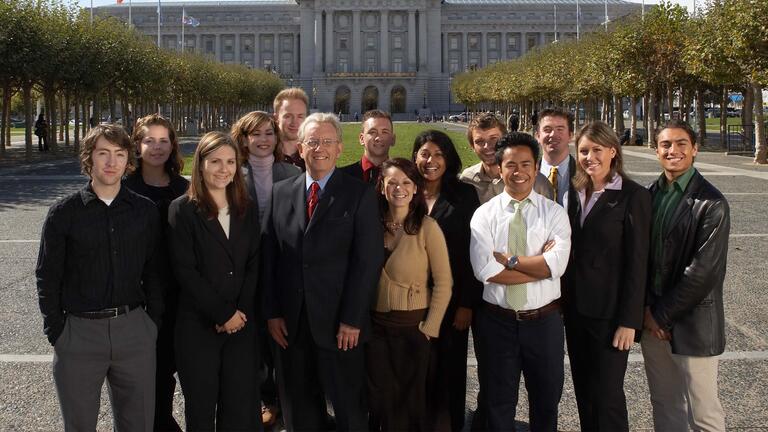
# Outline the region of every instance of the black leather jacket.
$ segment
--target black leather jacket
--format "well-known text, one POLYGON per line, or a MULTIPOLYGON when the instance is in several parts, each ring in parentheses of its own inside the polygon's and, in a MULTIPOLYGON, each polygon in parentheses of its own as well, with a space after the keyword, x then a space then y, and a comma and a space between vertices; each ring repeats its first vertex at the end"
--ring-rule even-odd
MULTIPOLYGON (((672 334, 671 347, 673 353, 694 356, 712 356, 721 354, 725 347, 723 296, 723 282, 725 277, 730 226, 729 205, 723 195, 697 171, 693 176, 663 235, 664 240, 661 263, 661 287, 659 293, 653 284, 654 269, 650 269, 647 302, 656 321, 663 328, 670 329, 672 334)), ((652 196, 659 192, 657 181, 649 186, 652 196)))

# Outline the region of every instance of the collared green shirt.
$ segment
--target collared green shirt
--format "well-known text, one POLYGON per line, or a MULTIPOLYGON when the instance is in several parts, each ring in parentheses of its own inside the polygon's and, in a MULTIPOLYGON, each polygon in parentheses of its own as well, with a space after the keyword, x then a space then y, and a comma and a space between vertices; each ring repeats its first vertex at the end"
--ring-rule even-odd
POLYGON ((667 181, 666 177, 663 173, 657 181, 658 191, 653 200, 653 213, 652 240, 654 279, 654 288, 657 293, 661 292, 661 266, 663 255, 663 234, 666 230, 671 218, 684 195, 690 181, 697 170, 693 167, 691 168, 671 183, 667 181))

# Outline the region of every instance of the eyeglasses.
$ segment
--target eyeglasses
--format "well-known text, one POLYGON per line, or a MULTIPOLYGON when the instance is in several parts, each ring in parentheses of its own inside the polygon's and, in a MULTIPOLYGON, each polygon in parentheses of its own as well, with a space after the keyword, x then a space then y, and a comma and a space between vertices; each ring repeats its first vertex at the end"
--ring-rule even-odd
POLYGON ((305 141, 304 140, 304 144, 309 147, 315 149, 321 146, 324 148, 329 148, 333 145, 337 144, 339 140, 333 139, 321 139, 323 140, 315 139, 310 139, 305 141))

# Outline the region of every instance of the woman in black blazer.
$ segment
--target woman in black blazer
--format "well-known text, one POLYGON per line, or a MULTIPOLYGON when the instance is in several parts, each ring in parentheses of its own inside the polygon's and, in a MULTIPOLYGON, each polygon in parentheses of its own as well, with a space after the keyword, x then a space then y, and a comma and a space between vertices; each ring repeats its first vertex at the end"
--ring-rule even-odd
MULTIPOLYGON (((187 192, 189 183, 181 174, 183 163, 176 133, 171 122, 158 114, 150 114, 138 120, 134 127, 132 140, 136 146, 139 158, 138 168, 124 179, 123 184, 131 190, 152 200, 157 207, 164 222, 162 226, 163 241, 157 243, 161 249, 160 254, 164 260, 168 260, 167 246, 167 216, 170 202, 187 192)), ((175 362, 174 341, 174 332, 178 303, 178 286, 171 276, 164 295, 164 309, 161 327, 158 332, 156 358, 155 431, 182 431, 173 416, 173 399, 176 386, 175 374, 177 370, 175 362)), ((164 268, 170 273, 170 266, 165 264, 164 268)))
POLYGON ((651 217, 651 199, 647 190, 628 178, 623 171, 621 149, 616 133, 604 122, 594 122, 583 127, 577 137, 577 164, 573 184, 576 193, 570 196, 579 201, 567 206, 572 229, 572 247, 570 260, 563 281, 563 296, 567 345, 582 431, 628 431, 628 419, 623 384, 629 350, 642 328, 651 217))
POLYGON ((169 212, 172 263, 180 288, 179 307, 176 328, 176 356, 179 376, 185 399, 185 414, 187 431, 204 430, 249 431, 262 429, 258 380, 259 351, 256 334, 256 296, 259 262, 260 232, 257 209, 249 199, 241 173, 238 147, 228 134, 212 131, 201 139, 194 156, 191 183, 188 193, 172 202, 169 212))
POLYGON ((428 215, 435 219, 443 232, 447 243, 450 265, 454 283, 450 302, 441 325, 440 336, 433 345, 433 360, 429 386, 430 402, 434 401, 434 429, 458 431, 463 428, 465 415, 467 356, 469 328, 474 308, 482 298, 483 285, 474 277, 469 256, 470 228, 471 217, 480 204, 474 186, 458 181, 458 175, 461 169, 461 161, 452 141, 445 133, 435 130, 427 130, 418 135, 413 145, 412 158, 425 180, 426 186, 424 192, 428 207, 428 215))
MULTIPOLYGON (((284 156, 279 145, 279 131, 277 123, 272 115, 262 111, 253 111, 240 118, 231 128, 231 135, 236 142, 244 159, 242 168, 247 190, 251 199, 258 207, 259 218, 262 219, 267 205, 270 202, 273 184, 281 180, 296 176, 302 172, 297 166, 281 161, 284 156)), ((270 427, 275 424, 280 413, 280 407, 275 376, 275 366, 272 340, 263 324, 259 323, 259 341, 265 369, 261 389, 262 403, 261 414, 264 427, 270 427)))

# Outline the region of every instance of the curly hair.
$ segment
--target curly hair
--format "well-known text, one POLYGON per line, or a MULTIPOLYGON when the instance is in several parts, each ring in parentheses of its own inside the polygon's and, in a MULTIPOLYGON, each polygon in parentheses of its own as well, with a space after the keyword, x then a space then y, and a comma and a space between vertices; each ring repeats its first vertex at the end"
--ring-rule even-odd
POLYGON ((83 174, 90 176, 92 171, 93 165, 92 154, 98 140, 103 138, 122 149, 128 150, 128 161, 124 175, 134 171, 136 167, 136 161, 135 148, 132 141, 123 127, 116 124, 101 124, 92 127, 83 139, 79 155, 81 170, 83 174))

